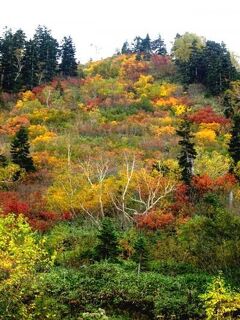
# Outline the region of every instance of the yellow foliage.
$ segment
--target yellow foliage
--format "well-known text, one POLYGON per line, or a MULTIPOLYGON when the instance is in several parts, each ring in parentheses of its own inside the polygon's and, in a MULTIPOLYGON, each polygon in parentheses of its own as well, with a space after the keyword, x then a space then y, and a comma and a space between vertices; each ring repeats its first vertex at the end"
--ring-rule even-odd
POLYGON ((176 180, 179 179, 180 175, 180 168, 177 160, 173 159, 167 159, 159 161, 159 167, 162 173, 163 171, 166 177, 166 175, 170 178, 172 178, 176 180))
POLYGON ((180 170, 179 169, 179 164, 177 160, 173 159, 165 159, 167 160, 163 160, 162 163, 162 164, 166 166, 172 171, 180 170))
POLYGON ((154 134, 158 136, 167 135, 174 135, 176 132, 175 128, 173 126, 169 125, 165 126, 159 127, 154 127, 153 130, 154 134))
POLYGON ((59 167, 63 164, 61 160, 56 158, 55 156, 51 156, 47 151, 42 151, 44 152, 36 152, 32 153, 32 156, 34 164, 37 168, 55 168, 59 167))
POLYGON ((30 125, 28 129, 29 134, 30 138, 36 138, 38 136, 45 134, 48 130, 46 126, 40 125, 30 125))
POLYGON ((170 97, 168 98, 161 98, 156 101, 156 106, 159 107, 170 107, 178 104, 178 99, 174 97, 170 97))
POLYGON ((227 146, 228 145, 231 139, 232 135, 229 133, 225 133, 227 134, 224 134, 223 138, 224 136, 224 142, 227 146))
POLYGON ((23 100, 19 99, 21 100, 17 100, 17 102, 15 106, 16 109, 22 109, 22 108, 24 105, 23 100))
POLYGON ((33 100, 35 99, 35 95, 32 91, 28 90, 22 93, 22 99, 24 102, 33 100))
POLYGON ((201 144, 205 144, 212 143, 216 141, 216 135, 215 131, 214 131, 210 129, 201 129, 203 130, 199 130, 195 135, 195 136, 197 143, 201 144))
POLYGON ((230 165, 230 158, 221 154, 216 151, 210 152, 206 152, 201 148, 197 148, 197 156, 195 160, 194 170, 195 174, 203 175, 206 174, 210 177, 214 179, 228 173, 230 165))
POLYGON ((160 96, 163 97, 168 97, 175 93, 178 88, 179 88, 178 85, 175 84, 165 83, 160 86, 160 96))
POLYGON ((112 206, 110 194, 115 192, 119 185, 115 178, 111 177, 105 179, 101 182, 98 180, 90 183, 84 174, 77 171, 75 173, 76 167, 73 171, 63 172, 56 176, 56 178, 52 186, 48 189, 47 198, 48 204, 51 208, 55 210, 66 211, 70 211, 75 214, 79 213, 88 214, 97 217, 106 206, 112 206))
POLYGON ((48 131, 43 134, 36 137, 32 142, 33 146, 34 145, 41 143, 48 143, 54 139, 57 135, 53 132, 48 131))
POLYGON ((20 171, 20 176, 23 176, 24 173, 23 172, 19 166, 15 164, 11 163, 6 166, 7 167, 1 167, 0 165, 0 187, 7 187, 14 182, 14 177, 18 171, 19 173, 20 171))
POLYGON ((240 201, 240 189, 237 189, 235 192, 234 198, 239 201, 240 201))
POLYGON ((13 319, 23 319, 27 320, 32 319, 31 312, 25 302, 29 294, 34 287, 37 279, 36 274, 38 271, 45 272, 51 268, 55 259, 49 256, 44 247, 45 238, 39 241, 36 235, 21 215, 17 217, 13 215, 9 215, 4 217, 0 217, 0 290, 0 294, 2 306, 1 313, 5 315, 6 318, 13 319), (13 315, 13 312, 18 313, 13 315))
POLYGON ((179 116, 177 115, 182 115, 183 113, 188 112, 192 109, 191 108, 185 105, 181 104, 179 105, 174 105, 172 108, 175 114, 175 115, 179 116))
POLYGON ((200 297, 204 302, 206 310, 206 316, 207 316, 206 320, 228 320, 235 319, 234 314, 237 310, 238 314, 240 310, 240 293, 232 291, 229 287, 226 286, 224 279, 219 276, 217 276, 209 286, 207 292, 200 297))
POLYGON ((168 116, 161 118, 160 119, 160 125, 165 126, 165 125, 169 125, 173 123, 173 118, 172 118, 168 116))
POLYGON ((214 130, 212 131, 219 132, 221 125, 218 123, 212 122, 214 123, 201 123, 199 128, 201 129, 199 130, 207 129, 214 130))
POLYGON ((152 76, 150 75, 140 75, 140 76, 138 80, 134 85, 134 86, 136 89, 138 94, 147 96, 148 93, 151 88, 152 84, 154 80, 152 76))
POLYGON ((39 122, 37 121, 43 122, 48 120, 49 118, 49 109, 45 108, 40 108, 42 109, 32 110, 34 111, 30 114, 29 115, 30 120, 34 122, 39 122))

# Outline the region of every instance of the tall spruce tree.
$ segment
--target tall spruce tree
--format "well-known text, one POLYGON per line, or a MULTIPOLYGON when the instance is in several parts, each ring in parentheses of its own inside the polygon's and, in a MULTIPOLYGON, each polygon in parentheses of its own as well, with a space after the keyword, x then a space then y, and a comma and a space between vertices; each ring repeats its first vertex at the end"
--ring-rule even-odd
POLYGON ((236 114, 239 114, 240 110, 240 80, 231 82, 230 87, 229 89, 225 91, 223 98, 224 113, 227 118, 234 118, 232 117, 236 114))
POLYGON ((117 235, 113 224, 111 219, 109 218, 104 218, 102 221, 101 228, 97 237, 99 242, 95 249, 96 257, 96 258, 100 260, 103 259, 107 259, 112 261, 116 261, 119 252, 118 245, 117 235))
POLYGON ((142 236, 139 236, 135 242, 133 246, 134 250, 134 253, 132 257, 133 261, 135 261, 138 265, 138 276, 140 273, 140 271, 146 269, 148 265, 149 257, 149 253, 147 247, 146 239, 142 236))
POLYGON ((229 52, 226 47, 223 43, 220 44, 213 41, 207 41, 205 47, 203 51, 203 61, 205 68, 205 76, 203 80, 203 83, 211 94, 216 95, 228 89, 230 82, 236 79, 237 75, 237 72, 231 61, 231 57, 229 52))
POLYGON ((7 165, 7 159, 5 155, 1 154, 0 155, 0 167, 6 167, 7 165))
POLYGON ((129 41, 125 41, 123 45, 121 50, 121 54, 131 54, 132 52, 132 50, 128 42, 129 41))
POLYGON ((30 39, 30 40, 26 42, 26 47, 24 59, 23 74, 23 81, 25 89, 31 89, 36 86, 38 85, 38 57, 37 48, 34 41, 30 39))
POLYGON ((59 46, 57 40, 52 37, 51 32, 44 26, 39 26, 36 30, 34 35, 33 40, 34 49, 36 53, 35 66, 36 73, 38 84, 51 81, 57 73, 57 67, 58 63, 57 62, 59 51, 59 46))
POLYGON ((71 37, 64 37, 61 46, 61 62, 59 68, 60 74, 64 77, 72 76, 76 76, 77 74, 77 65, 75 57, 75 48, 71 37))
POLYGON ((181 169, 181 177, 187 186, 191 186, 192 176, 193 178, 193 169, 194 159, 196 158, 197 154, 194 145, 194 143, 190 140, 194 137, 191 133, 191 129, 190 122, 186 120, 184 120, 181 125, 179 129, 178 128, 177 133, 181 138, 179 144, 181 148, 178 158, 179 165, 181 169))
POLYGON ((6 29, 0 41, 0 86, 3 91, 12 92, 16 92, 20 90, 22 83, 22 78, 23 60, 25 52, 25 36, 24 32, 20 29, 14 33, 11 29, 6 29))
POLYGON ((161 37, 161 35, 159 35, 158 38, 152 41, 151 42, 151 51, 153 54, 162 55, 163 55, 163 56, 167 54, 166 46, 164 42, 161 37))
POLYGON ((133 53, 137 54, 136 55, 136 59, 138 60, 141 60, 141 56, 143 52, 142 44, 143 40, 140 36, 139 36, 135 37, 135 38, 132 44, 132 46, 133 50, 132 48, 133 53))
POLYGON ((228 150, 231 157, 233 161, 233 163, 230 169, 230 172, 234 172, 234 170, 236 166, 240 160, 240 115, 238 114, 233 116, 233 126, 231 132, 231 137, 228 150))
POLYGON ((142 47, 143 59, 148 61, 149 60, 150 60, 152 52, 151 47, 151 40, 149 35, 148 33, 144 39, 142 39, 141 47, 142 47))
POLYGON ((12 162, 20 166, 20 168, 25 169, 27 173, 28 172, 34 172, 35 170, 33 160, 30 154, 30 146, 28 136, 28 132, 26 128, 25 127, 21 127, 14 137, 12 142, 11 144, 11 148, 10 152, 11 154, 12 162))

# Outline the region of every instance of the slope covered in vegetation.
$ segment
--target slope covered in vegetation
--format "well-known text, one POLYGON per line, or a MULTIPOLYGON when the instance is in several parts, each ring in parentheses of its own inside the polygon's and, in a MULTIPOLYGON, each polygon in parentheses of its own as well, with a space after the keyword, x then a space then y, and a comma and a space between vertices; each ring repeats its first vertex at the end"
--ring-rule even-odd
POLYGON ((237 319, 240 312, 240 296, 224 284, 223 276, 235 289, 239 288, 240 234, 240 221, 239 156, 240 152, 239 123, 239 100, 240 84, 237 80, 237 72, 225 47, 189 34, 176 38, 173 49, 174 59, 167 54, 162 40, 136 39, 132 48, 126 42, 120 55, 78 66, 78 76, 65 78, 63 73, 58 77, 27 90, 23 84, 19 93, 1 92, 0 134, 1 142, 0 171, 0 205, 1 209, 0 228, 0 319, 237 319), (210 62, 212 69, 206 69, 210 62))

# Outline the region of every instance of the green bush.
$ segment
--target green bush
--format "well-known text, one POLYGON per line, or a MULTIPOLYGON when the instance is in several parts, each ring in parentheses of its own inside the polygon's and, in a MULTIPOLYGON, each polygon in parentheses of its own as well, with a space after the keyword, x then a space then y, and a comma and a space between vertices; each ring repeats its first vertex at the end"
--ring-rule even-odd
POLYGON ((188 254, 187 256, 188 261, 196 266, 212 272, 220 270, 226 271, 230 269, 235 269, 240 266, 239 262, 240 260, 240 216, 235 216, 220 209, 216 209, 215 214, 212 218, 204 216, 195 216, 184 225, 180 227, 179 234, 179 239, 181 244, 188 254))
POLYGON ((126 311, 134 318, 135 314, 145 315, 148 319, 155 319, 159 316, 164 316, 167 320, 174 316, 178 319, 186 319, 199 317, 203 314, 202 303, 199 297, 205 290, 210 277, 204 274, 189 274, 173 277, 165 276, 157 273, 149 272, 143 272, 138 276, 136 271, 126 271, 119 265, 104 262, 81 268, 77 271, 60 268, 54 270, 43 278, 40 285, 45 295, 56 299, 56 303, 60 303, 64 305, 68 308, 68 312, 63 313, 62 320, 66 314, 73 319, 81 312, 87 312, 99 308, 110 309, 120 314, 126 311))
POLYGON ((88 227, 84 228, 77 223, 71 223, 67 224, 66 222, 57 225, 52 229, 48 235, 47 240, 47 246, 50 251, 56 251, 56 259, 55 264, 58 265, 73 267, 78 267, 83 264, 87 264, 91 262, 94 254, 93 250, 97 243, 97 234, 96 229, 88 227))

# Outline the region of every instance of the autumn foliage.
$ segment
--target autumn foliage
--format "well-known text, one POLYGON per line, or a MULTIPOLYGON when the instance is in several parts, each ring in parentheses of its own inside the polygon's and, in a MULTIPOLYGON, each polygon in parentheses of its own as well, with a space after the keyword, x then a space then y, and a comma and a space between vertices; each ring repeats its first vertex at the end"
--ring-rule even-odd
POLYGON ((207 106, 200 109, 192 114, 189 115, 188 118, 191 121, 198 124, 205 123, 218 123, 222 125, 228 124, 229 122, 230 121, 223 116, 216 113, 211 106, 207 106))
POLYGON ((32 194, 30 199, 26 200, 21 199, 18 193, 14 192, 7 192, 1 191, 0 196, 1 210, 4 215, 8 215, 9 213, 13 213, 17 215, 21 214, 25 216, 29 222, 33 229, 40 231, 45 231, 51 227, 58 221, 67 220, 71 219, 71 214, 65 212, 61 214, 51 211, 47 210, 45 201, 44 200, 39 192, 32 194))
POLYGON ((136 221, 137 227, 141 229, 154 230, 163 229, 173 224, 175 220, 175 219, 172 213, 167 213, 156 211, 152 211, 144 215, 139 215, 136 217, 136 221))

